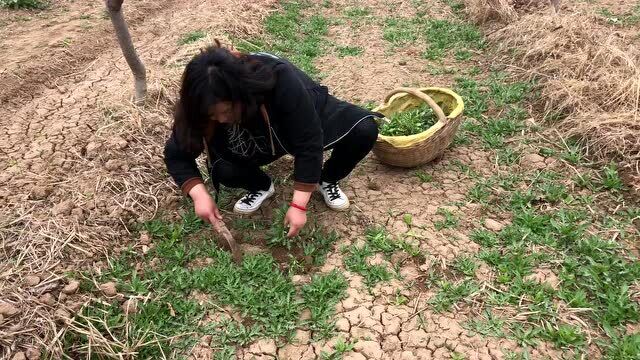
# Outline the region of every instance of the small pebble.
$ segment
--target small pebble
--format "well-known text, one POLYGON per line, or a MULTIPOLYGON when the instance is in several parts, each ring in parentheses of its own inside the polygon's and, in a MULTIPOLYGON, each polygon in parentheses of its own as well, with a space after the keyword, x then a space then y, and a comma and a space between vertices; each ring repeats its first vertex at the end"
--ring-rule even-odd
POLYGON ((494 231, 501 231, 504 227, 504 225, 497 221, 492 219, 486 219, 484 224, 487 229, 494 231))
POLYGON ((31 348, 26 351, 26 355, 27 359, 32 360, 39 360, 41 357, 41 353, 39 349, 35 348, 31 348))
POLYGON ((210 346, 212 339, 212 335, 206 335, 201 338, 201 344, 202 344, 206 346, 210 346))
POLYGON ((124 313, 129 315, 130 314, 135 314, 137 311, 137 300, 133 298, 129 298, 131 299, 126 300, 121 306, 124 313))
POLYGON ((39 300, 40 302, 49 306, 54 306, 56 302, 56 301, 52 294, 50 293, 46 293, 39 297, 39 300))
POLYGON ((54 316, 55 316, 57 322, 62 323, 67 323, 70 319, 70 315, 68 311, 64 309, 60 308, 54 312, 54 316))
POLYGON ((114 282, 108 282, 101 285, 100 284, 100 289, 103 293, 104 295, 109 296, 109 297, 114 296, 117 294, 117 290, 116 286, 114 282))
POLYGON ((75 293, 78 290, 79 286, 79 282, 75 280, 71 280, 62 290, 63 293, 68 295, 71 294, 75 293))
POLYGON ((20 313, 20 309, 15 306, 14 305, 7 302, 0 301, 0 315, 4 315, 6 317, 11 317, 16 315, 20 313))
POLYGON ((29 275, 24 277, 24 281, 26 285, 31 287, 35 286, 39 284, 41 280, 40 277, 39 277, 35 275, 29 275))
POLYGON ((140 236, 139 241, 142 245, 149 245, 150 243, 150 238, 147 232, 141 232, 140 236))
POLYGON ((15 360, 28 360, 23 352, 18 352, 14 354, 14 356, 10 359, 15 360))

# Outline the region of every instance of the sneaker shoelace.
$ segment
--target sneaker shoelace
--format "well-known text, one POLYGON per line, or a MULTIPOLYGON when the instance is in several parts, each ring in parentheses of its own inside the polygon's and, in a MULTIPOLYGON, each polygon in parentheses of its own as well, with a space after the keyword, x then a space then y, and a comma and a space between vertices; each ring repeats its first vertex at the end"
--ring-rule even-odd
POLYGON ((248 192, 241 200, 241 202, 249 206, 252 206, 253 202, 255 201, 257 197, 261 195, 261 192, 248 192))
POLYGON ((337 183, 327 183, 324 187, 324 189, 327 193, 331 201, 334 201, 341 198, 341 197, 337 183))

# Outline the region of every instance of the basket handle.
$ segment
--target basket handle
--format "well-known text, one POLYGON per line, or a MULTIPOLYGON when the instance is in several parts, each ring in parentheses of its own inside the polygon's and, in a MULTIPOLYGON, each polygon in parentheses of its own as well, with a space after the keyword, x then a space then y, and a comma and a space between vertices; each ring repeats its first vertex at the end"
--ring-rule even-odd
POLYGON ((407 93, 416 97, 426 102, 434 111, 437 117, 439 122, 446 124, 448 119, 439 105, 428 95, 416 89, 404 87, 400 87, 393 90, 389 93, 385 99, 385 104, 389 101, 393 95, 400 93, 407 93))

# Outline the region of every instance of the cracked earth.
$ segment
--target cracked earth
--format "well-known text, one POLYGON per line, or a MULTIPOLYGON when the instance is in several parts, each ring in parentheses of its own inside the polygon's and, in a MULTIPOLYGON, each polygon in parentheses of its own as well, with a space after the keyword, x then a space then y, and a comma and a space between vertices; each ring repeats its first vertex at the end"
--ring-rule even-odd
MULTIPOLYGON (((220 1, 168 1, 126 0, 125 10, 135 42, 148 70, 150 94, 144 109, 131 106, 132 81, 103 11, 94 1, 71 0, 54 6, 47 14, 0 11, 0 103, 0 210, 3 250, 0 254, 0 297, 9 304, 0 315, 0 344, 7 355, 38 345, 38 340, 54 337, 59 327, 49 319, 78 310, 82 304, 75 294, 79 285, 64 280, 64 272, 105 268, 110 258, 133 243, 138 248, 150 245, 132 236, 134 225, 160 215, 177 216, 182 211, 181 196, 167 177, 161 157, 171 120, 171 108, 184 62, 204 43, 215 37, 248 37, 260 32, 263 18, 276 7, 275 1, 263 0, 250 2, 220 1), (206 29, 209 37, 192 46, 177 46, 180 36, 195 29, 206 29), (17 319, 30 319, 28 328, 39 329, 34 337, 19 336, 26 324, 17 319)), ((463 201, 474 181, 458 167, 466 165, 482 176, 490 176, 500 169, 490 153, 472 144, 448 150, 445 156, 422 169, 434 179, 424 184, 410 171, 388 168, 371 156, 349 177, 343 188, 354 204, 349 213, 337 215, 326 210, 317 196, 312 204, 320 222, 338 232, 340 239, 317 274, 338 270, 348 279, 347 297, 338 304, 335 314, 337 334, 328 341, 314 342, 311 330, 299 329, 290 345, 265 338, 237 351, 237 359, 317 359, 323 352, 331 352, 338 341, 353 341, 355 349, 344 354, 344 360, 381 359, 447 359, 458 353, 469 359, 503 359, 506 352, 522 350, 514 340, 484 337, 463 329, 463 324, 477 314, 474 306, 455 307, 451 312, 435 313, 427 303, 438 290, 413 285, 434 269, 445 274, 456 256, 476 254, 481 248, 467 236, 477 222, 494 232, 511 223, 508 215, 487 218, 478 204, 463 201), (389 260, 379 255, 367 260, 372 264, 399 265, 401 277, 368 289, 361 276, 345 270, 340 247, 360 243, 367 226, 382 223, 393 236, 409 234, 407 241, 429 255, 426 262, 417 264, 405 253, 397 253, 389 260), (439 208, 456 212, 460 222, 458 228, 436 230, 434 223, 442 220, 439 208), (410 213, 411 226, 402 218, 410 213), (399 295, 409 300, 398 305, 399 295)), ((329 53, 315 61, 334 95, 355 102, 379 101, 396 86, 422 84, 452 86, 452 76, 430 74, 416 44, 387 52, 379 23, 355 30, 342 23, 330 25, 328 37, 337 44, 364 47, 361 57, 339 58, 329 53)), ((561 165, 553 158, 541 158, 534 149, 526 146, 518 170, 561 170, 561 165)), ((399 15, 413 16, 415 9, 410 3, 368 0, 356 3, 374 9, 372 16, 384 16, 392 9, 399 15)), ((189 356, 193 359, 210 359, 216 350, 205 335, 189 356)), ((532 358, 562 358, 562 352, 542 341, 531 353, 532 358)), ((559 277, 549 268, 536 269, 530 279, 557 287, 559 277)), ((426 10, 429 17, 444 18, 451 15, 447 7, 436 1, 426 10)), ((479 281, 490 281, 496 274, 483 262, 474 273, 479 281)), ((326 17, 337 16, 339 10, 356 2, 341 0, 323 11, 326 17)), ((309 275, 297 275, 293 281, 302 285, 309 282, 309 275)), ((218 320, 228 313, 209 313, 208 321, 218 320)), ((279 197, 287 197, 286 189, 279 189, 279 197)), ((35 350, 24 351, 36 359, 35 350)))

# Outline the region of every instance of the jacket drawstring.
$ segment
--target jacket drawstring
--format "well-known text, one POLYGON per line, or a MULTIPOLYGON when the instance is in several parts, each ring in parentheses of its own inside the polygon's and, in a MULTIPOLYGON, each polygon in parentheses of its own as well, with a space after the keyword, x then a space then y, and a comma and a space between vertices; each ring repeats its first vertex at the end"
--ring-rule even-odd
POLYGON ((220 185, 220 183, 213 175, 213 165, 211 159, 211 154, 209 151, 207 142, 205 137, 203 137, 203 141, 204 147, 206 154, 206 158, 208 166, 208 170, 210 175, 210 178, 215 190, 215 199, 216 205, 219 201, 220 185))
MULTIPOLYGON (((274 157, 276 154, 275 147, 273 139, 272 129, 270 123, 270 119, 268 114, 264 105, 261 105, 260 108, 261 112, 269 130, 269 136, 272 154, 274 157)), ((212 171, 212 162, 210 156, 211 155, 209 151, 207 142, 205 137, 202 138, 206 154, 209 171, 211 173, 212 171)), ((220 188, 220 184, 215 177, 211 175, 211 180, 214 187, 216 191, 215 196, 215 202, 218 203, 219 199, 220 188)))
POLYGON ((273 138, 272 129, 270 123, 270 119, 268 114, 264 105, 260 105, 260 109, 264 119, 265 120, 269 130, 269 136, 272 154, 272 157, 276 155, 274 143, 273 138))

